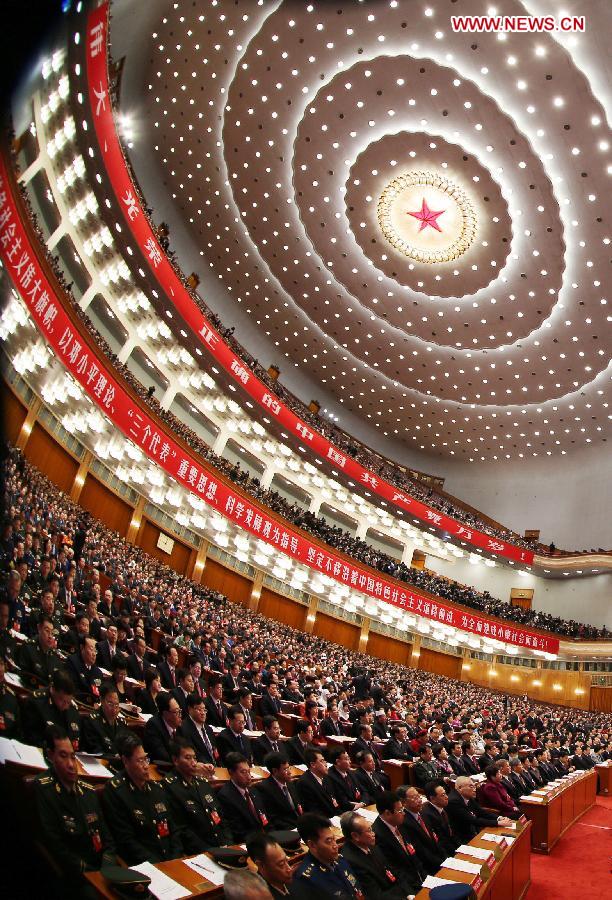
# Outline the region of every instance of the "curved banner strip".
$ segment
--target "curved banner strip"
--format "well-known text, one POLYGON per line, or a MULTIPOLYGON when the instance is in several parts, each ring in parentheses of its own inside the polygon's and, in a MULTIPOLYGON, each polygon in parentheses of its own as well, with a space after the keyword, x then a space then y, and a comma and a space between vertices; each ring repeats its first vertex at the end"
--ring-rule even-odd
POLYGON ((554 637, 538 635, 517 627, 513 622, 503 625, 434 601, 421 593, 354 565, 313 543, 302 533, 271 518, 265 507, 234 491, 215 477, 190 455, 135 402, 115 378, 102 359, 86 346, 47 278, 20 218, 4 160, 0 157, 0 258, 35 323, 62 363, 91 399, 120 431, 177 482, 233 523, 296 560, 342 584, 417 615, 486 637, 505 641, 523 647, 556 653, 560 642, 554 637))
POLYGON ((107 173, 128 228, 163 291, 215 360, 249 395, 261 407, 314 453, 375 494, 431 526, 491 554, 529 565, 533 562, 534 552, 481 532, 432 508, 409 496, 370 471, 337 448, 289 409, 248 367, 230 348, 200 310, 180 280, 158 242, 140 203, 116 132, 110 97, 107 66, 108 8, 107 2, 89 13, 85 49, 87 64, 88 94, 97 137, 107 173))

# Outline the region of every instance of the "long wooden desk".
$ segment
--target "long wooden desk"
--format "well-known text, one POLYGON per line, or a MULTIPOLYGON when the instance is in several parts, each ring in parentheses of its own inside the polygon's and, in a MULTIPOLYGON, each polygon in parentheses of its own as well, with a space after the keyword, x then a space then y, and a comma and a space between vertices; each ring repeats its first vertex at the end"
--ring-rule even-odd
MULTIPOLYGON (((223 896, 223 887, 214 885, 201 874, 184 864, 183 859, 176 859, 155 864, 156 868, 181 885, 190 892, 190 898, 206 897, 211 899, 223 896)), ((106 881, 99 871, 84 873, 87 879, 96 890, 99 896, 111 900, 117 900, 117 895, 108 886, 106 881)), ((249 859, 249 867, 256 871, 249 859)))
POLYGON ((531 834, 533 851, 548 854, 566 830, 585 812, 594 805, 597 787, 597 773, 592 770, 568 779, 563 779, 563 783, 548 793, 540 803, 530 798, 519 801, 521 810, 532 822, 531 834))
MULTIPOLYGON (((512 832, 498 827, 486 829, 468 843, 472 846, 487 849, 493 853, 496 847, 493 843, 483 840, 482 834, 511 834, 517 839, 501 851, 501 857, 496 863, 488 879, 484 881, 476 891, 478 900, 521 900, 530 885, 530 842, 531 823, 527 822, 522 831, 512 832)), ((451 881, 471 884, 474 876, 454 870, 443 868, 435 876, 451 881)), ((430 893, 428 889, 422 888, 416 896, 416 900, 428 900, 430 893)), ((472 857, 457 852, 456 857, 473 863, 477 861, 472 857)))
POLYGON ((598 776, 599 781, 598 792, 604 795, 608 795, 612 786, 612 761, 608 760, 606 763, 595 766, 595 770, 598 776))

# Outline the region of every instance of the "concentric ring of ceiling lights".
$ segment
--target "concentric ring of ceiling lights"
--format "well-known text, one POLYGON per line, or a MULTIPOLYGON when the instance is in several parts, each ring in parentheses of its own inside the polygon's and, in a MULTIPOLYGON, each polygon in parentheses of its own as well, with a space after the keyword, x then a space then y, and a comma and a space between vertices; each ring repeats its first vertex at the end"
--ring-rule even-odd
MULTIPOLYGON (((168 185, 199 243, 211 273, 290 364, 316 372, 322 386, 365 420, 426 450, 486 460, 562 452, 612 434, 606 400, 610 382, 606 285, 610 238, 606 202, 612 170, 605 113, 571 55, 549 34, 466 35, 451 32, 446 8, 412 2, 255 5, 217 1, 192 16, 168 6, 155 31, 149 82, 154 95, 149 112, 168 185), (384 187, 399 175, 424 170, 444 175, 468 196, 479 220, 471 246, 451 262, 425 266, 394 250, 382 236, 375 209, 384 187)), ((518 0, 508 0, 505 15, 524 12, 518 0)))
POLYGON ((419 263, 438 264, 450 262, 464 254, 474 241, 477 224, 476 214, 468 197, 455 183, 441 175, 430 172, 409 172, 394 178, 383 190, 377 206, 377 215, 380 227, 385 237, 394 249, 419 263), (410 200, 422 195, 422 206, 415 210, 410 200), (446 208, 437 210, 438 202, 442 197, 446 202, 446 208), (443 214, 446 218, 442 228, 439 219, 443 214), (407 216, 417 220, 421 224, 410 222, 407 216), (408 225, 413 225, 411 234, 408 225))

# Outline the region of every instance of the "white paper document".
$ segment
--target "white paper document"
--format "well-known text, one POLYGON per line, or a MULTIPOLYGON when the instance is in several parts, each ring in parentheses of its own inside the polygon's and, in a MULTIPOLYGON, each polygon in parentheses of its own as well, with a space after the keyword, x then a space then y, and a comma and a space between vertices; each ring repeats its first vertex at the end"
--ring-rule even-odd
POLYGON ((354 811, 358 812, 357 813, 367 819, 368 821, 373 822, 377 818, 378 814, 376 810, 372 810, 365 808, 360 808, 354 811))
POLYGON ((479 837, 483 840, 497 844, 501 844, 504 840, 509 845, 514 842, 515 838, 513 837, 503 835, 488 833, 484 833, 479 837))
POLYGON ((297 764, 292 767, 304 772, 308 771, 307 770, 307 766, 304 764, 297 764))
POLYGON ((24 744, 14 739, 12 742, 14 752, 17 756, 11 757, 13 761, 30 768, 43 770, 47 768, 47 763, 42 752, 39 748, 24 744))
POLYGON ((77 754, 77 758, 87 775, 98 778, 113 778, 113 773, 99 761, 96 757, 83 753, 77 754))
POLYGON ((331 822, 333 827, 339 828, 341 827, 340 818, 339 816, 335 816, 330 819, 331 822))
POLYGON ((203 853, 197 856, 183 861, 185 865, 189 867, 216 886, 222 886, 227 871, 203 853))
POLYGON ((462 845, 458 847, 456 852, 471 856, 480 860, 487 861, 491 855, 492 851, 488 849, 475 847, 468 845, 462 845))
POLYGON ((191 896, 191 891, 169 877, 159 870, 153 864, 145 862, 129 868, 151 878, 150 891, 158 900, 180 900, 183 898, 191 896))
POLYGON ((463 872, 470 874, 479 875, 481 870, 481 864, 477 863, 471 863, 467 861, 457 859, 453 857, 449 857, 443 862, 441 867, 463 872))
POLYGON ((543 803, 545 798, 542 796, 535 796, 532 794, 528 795, 524 795, 520 797, 520 800, 525 801, 529 801, 543 803))
POLYGON ((5 683, 12 687, 22 688, 26 687, 23 682, 20 676, 16 673, 10 672, 5 672, 5 683))
POLYGON ((455 884, 458 882, 451 881, 447 879, 441 878, 437 876, 428 875, 423 883, 422 887, 429 889, 450 884, 455 884))

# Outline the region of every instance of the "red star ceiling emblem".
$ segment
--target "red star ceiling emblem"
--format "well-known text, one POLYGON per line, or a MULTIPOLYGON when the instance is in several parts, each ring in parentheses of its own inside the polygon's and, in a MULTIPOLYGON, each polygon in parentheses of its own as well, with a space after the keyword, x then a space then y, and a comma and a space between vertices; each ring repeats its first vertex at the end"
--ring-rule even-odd
POLYGON ((437 218, 446 211, 434 211, 429 208, 425 199, 423 197, 421 211, 409 212, 407 214, 419 220, 421 224, 420 223, 419 233, 429 226, 441 233, 442 231, 437 222, 437 218))

